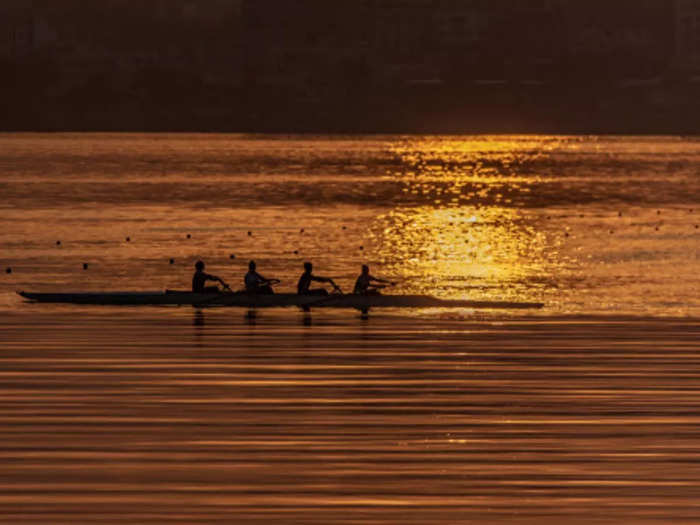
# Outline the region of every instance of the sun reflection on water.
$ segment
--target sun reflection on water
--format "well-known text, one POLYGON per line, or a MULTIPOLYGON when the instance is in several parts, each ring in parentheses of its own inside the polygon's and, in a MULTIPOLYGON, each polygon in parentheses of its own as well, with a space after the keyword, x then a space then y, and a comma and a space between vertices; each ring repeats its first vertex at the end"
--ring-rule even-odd
POLYGON ((521 219, 518 210, 509 208, 441 207, 424 206, 394 210, 375 219, 371 235, 383 266, 393 275, 400 276, 412 293, 435 293, 443 296, 483 298, 510 300, 531 300, 536 293, 536 289, 544 285, 547 266, 556 261, 556 254, 548 251, 546 236, 521 219))
POLYGON ((548 156, 561 142, 561 138, 529 140, 522 137, 495 137, 489 140, 450 137, 408 138, 395 144, 393 152, 400 160, 400 167, 388 176, 398 180, 406 197, 405 204, 377 218, 371 227, 371 235, 381 263, 391 274, 403 277, 405 290, 415 293, 432 293, 447 297, 464 297, 524 301, 536 299, 540 291, 550 285, 551 266, 559 264, 557 252, 534 221, 521 212, 517 205, 525 198, 531 199, 532 188, 541 183, 541 178, 526 167, 548 156))
POLYGON ((398 157, 401 167, 391 175, 399 179, 403 185, 402 192, 408 199, 423 202, 431 202, 437 206, 479 205, 498 204, 508 206, 522 202, 526 197, 530 200, 533 187, 541 183, 542 177, 532 170, 534 165, 546 159, 561 143, 561 138, 540 138, 536 141, 513 137, 471 140, 451 137, 436 137, 428 139, 408 139, 396 144, 392 151, 398 157))

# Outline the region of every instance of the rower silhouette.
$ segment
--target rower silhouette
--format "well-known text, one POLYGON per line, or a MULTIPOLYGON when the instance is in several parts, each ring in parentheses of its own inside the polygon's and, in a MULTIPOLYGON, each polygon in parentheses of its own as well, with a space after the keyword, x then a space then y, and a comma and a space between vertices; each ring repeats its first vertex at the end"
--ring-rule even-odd
POLYGON ((246 293, 255 294, 275 294, 271 286, 280 282, 276 279, 268 279, 260 275, 256 270, 256 265, 255 261, 249 261, 249 269, 244 278, 246 293))
POLYGON ((220 291, 218 286, 205 286, 206 281, 213 281, 221 283, 225 289, 230 289, 228 285, 220 278, 216 276, 208 274, 204 272, 205 267, 205 263, 200 260, 195 265, 195 272, 192 279, 192 292, 199 293, 216 293, 220 291))
POLYGON ((329 283, 333 286, 335 290, 339 290, 339 288, 333 280, 329 278, 313 275, 313 267, 311 262, 304 262, 304 272, 299 279, 297 287, 297 293, 300 295, 316 295, 325 296, 329 295, 328 291, 324 288, 320 288, 310 289, 311 282, 329 283))
POLYGON ((375 295, 380 293, 380 290, 386 287, 386 285, 393 285, 396 283, 379 278, 376 278, 369 273, 369 265, 362 265, 362 272, 356 281, 353 293, 365 295, 375 295), (373 283, 381 283, 379 284, 371 284, 373 283))

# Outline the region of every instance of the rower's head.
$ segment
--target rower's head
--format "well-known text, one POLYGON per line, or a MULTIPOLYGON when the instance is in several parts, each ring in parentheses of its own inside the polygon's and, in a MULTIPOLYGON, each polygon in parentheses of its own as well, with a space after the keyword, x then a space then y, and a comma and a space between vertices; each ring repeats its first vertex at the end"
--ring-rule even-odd
POLYGON ((310 262, 306 262, 305 261, 304 266, 305 271, 311 273, 313 268, 312 263, 310 262))
POLYGON ((251 260, 248 266, 250 271, 255 271, 256 269, 256 262, 251 260))
POLYGON ((369 272, 369 266, 367 265, 362 265, 362 274, 368 274, 369 272))
POLYGON ((200 261, 197 261, 195 265, 195 269, 198 271, 203 271, 205 267, 205 263, 203 261, 199 260, 200 261))

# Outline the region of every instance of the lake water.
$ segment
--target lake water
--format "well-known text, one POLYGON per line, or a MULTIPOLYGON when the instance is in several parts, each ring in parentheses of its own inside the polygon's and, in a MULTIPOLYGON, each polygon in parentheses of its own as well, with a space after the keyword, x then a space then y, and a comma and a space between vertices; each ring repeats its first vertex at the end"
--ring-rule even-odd
POLYGON ((696 522, 700 514, 700 354, 700 261, 700 140, 674 137, 457 136, 299 136, 76 134, 0 134, 0 523, 315 523, 610 522, 696 522), (278 291, 293 290, 305 259, 349 291, 362 263, 398 284, 392 293, 426 293, 447 298, 545 302, 542 311, 455 310, 379 310, 362 320, 356 312, 276 310, 52 306, 24 303, 14 291, 187 289, 196 259, 237 288, 253 257, 261 274, 282 279, 278 291))

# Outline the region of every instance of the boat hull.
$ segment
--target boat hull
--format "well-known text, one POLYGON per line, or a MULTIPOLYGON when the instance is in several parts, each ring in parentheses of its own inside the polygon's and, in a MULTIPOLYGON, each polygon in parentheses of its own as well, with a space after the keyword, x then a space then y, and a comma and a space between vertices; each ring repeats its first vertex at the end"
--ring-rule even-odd
POLYGON ((46 303, 60 303, 94 305, 163 305, 180 306, 184 305, 197 306, 226 306, 250 308, 289 307, 326 307, 366 309, 379 307, 394 308, 409 308, 456 307, 494 309, 517 309, 542 308, 543 303, 525 302, 479 301, 461 300, 446 300, 420 295, 355 295, 308 296, 293 294, 259 295, 239 293, 199 293, 172 291, 164 292, 115 292, 43 293, 17 292, 23 297, 31 301, 46 303))

